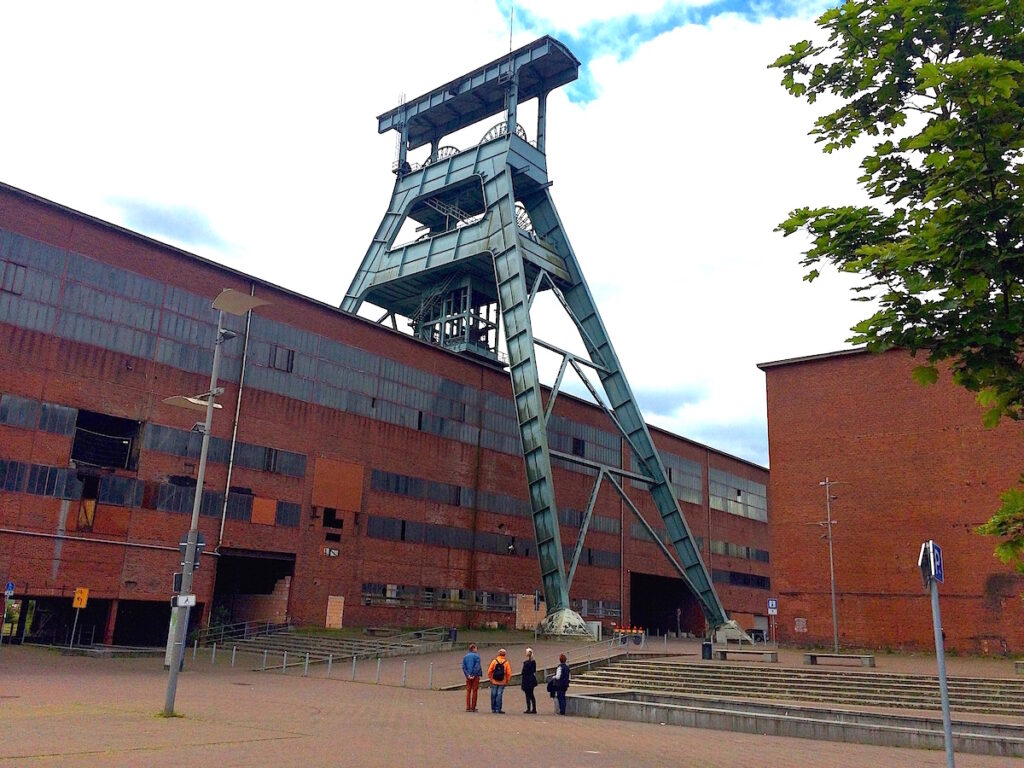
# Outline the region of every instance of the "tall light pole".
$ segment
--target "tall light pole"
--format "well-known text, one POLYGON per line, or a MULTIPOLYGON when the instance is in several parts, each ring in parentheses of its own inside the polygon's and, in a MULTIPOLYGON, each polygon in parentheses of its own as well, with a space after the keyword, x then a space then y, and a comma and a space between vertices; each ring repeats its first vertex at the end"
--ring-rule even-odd
POLYGON ((826 521, 818 524, 826 527, 826 537, 828 542, 830 573, 831 597, 833 630, 834 652, 839 653, 837 610, 834 568, 832 527, 837 522, 831 519, 831 502, 834 498, 831 493, 831 486, 838 482, 826 477, 824 481, 819 482, 819 485, 824 487, 826 492, 826 521))
MULTIPOLYGON (((209 392, 194 397, 176 396, 167 399, 163 402, 189 409, 205 411, 205 422, 197 427, 202 426, 202 441, 193 506, 182 568, 180 595, 187 598, 192 595, 193 572, 198 538, 198 527, 212 420, 214 409, 221 406, 214 401, 224 390, 217 385, 223 343, 235 337, 235 333, 222 327, 224 314, 243 315, 255 308, 270 303, 262 299, 230 289, 225 289, 217 296, 212 305, 218 312, 217 329, 209 392)), ((175 606, 172 610, 172 630, 174 634, 170 663, 169 675, 163 715, 173 716, 178 674, 183 657, 187 622, 180 614, 175 613, 181 609, 175 606)))

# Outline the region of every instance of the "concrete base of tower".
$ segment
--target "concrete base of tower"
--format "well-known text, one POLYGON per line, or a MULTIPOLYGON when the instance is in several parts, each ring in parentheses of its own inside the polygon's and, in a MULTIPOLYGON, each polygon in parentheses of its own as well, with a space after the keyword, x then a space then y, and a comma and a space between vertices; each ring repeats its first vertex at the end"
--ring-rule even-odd
POLYGON ((578 613, 567 608, 547 615, 541 622, 539 629, 542 634, 564 636, 590 636, 586 623, 578 613))

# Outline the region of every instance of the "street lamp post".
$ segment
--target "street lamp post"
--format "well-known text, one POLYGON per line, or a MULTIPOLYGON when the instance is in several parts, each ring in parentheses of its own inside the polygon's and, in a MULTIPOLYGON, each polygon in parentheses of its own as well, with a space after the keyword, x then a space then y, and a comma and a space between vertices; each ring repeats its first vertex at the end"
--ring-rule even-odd
MULTIPOLYGON (((224 342, 235 337, 235 333, 222 327, 224 314, 241 315, 270 302, 230 289, 225 289, 217 296, 212 305, 218 312, 217 329, 209 392, 195 397, 178 396, 167 398, 164 402, 193 410, 205 410, 205 421, 202 425, 202 440, 193 505, 182 569, 180 595, 191 595, 195 557, 199 532, 198 526, 213 414, 214 409, 221 406, 214 401, 224 390, 217 385, 221 356, 221 347, 224 342)), ((172 629, 174 636, 163 715, 168 716, 174 715, 174 709, 178 674, 184 652, 186 621, 179 614, 175 622, 173 612, 180 610, 176 606, 172 611, 172 629)))
POLYGON ((831 600, 833 629, 834 652, 839 653, 837 610, 833 552, 833 542, 832 527, 837 522, 831 519, 831 500, 835 497, 831 496, 831 486, 838 482, 826 477, 824 481, 819 482, 819 485, 824 487, 826 492, 826 521, 818 524, 826 526, 826 535, 829 553, 831 600))

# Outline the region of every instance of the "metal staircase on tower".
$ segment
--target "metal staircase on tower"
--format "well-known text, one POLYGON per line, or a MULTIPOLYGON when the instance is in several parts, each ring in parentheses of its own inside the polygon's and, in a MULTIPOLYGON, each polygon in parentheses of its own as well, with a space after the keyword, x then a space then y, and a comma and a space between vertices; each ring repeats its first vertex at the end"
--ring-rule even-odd
POLYGON ((384 319, 408 318, 416 337, 478 359, 498 363, 502 328, 524 457, 541 578, 548 613, 542 628, 554 634, 585 634, 584 620, 570 608, 569 593, 600 488, 607 482, 636 516, 697 598, 712 630, 729 623, 669 484, 667 476, 551 198, 545 152, 547 95, 577 78, 580 63, 562 42, 544 37, 377 117, 379 132, 398 131, 400 140, 392 200, 340 307, 355 314, 365 301, 385 309, 384 319), (547 425, 564 375, 571 366, 624 438, 638 471, 629 471, 549 449, 547 425), (565 564, 560 536, 551 459, 583 464, 597 476, 569 564, 565 564), (576 355, 536 338, 530 314, 535 297, 550 290, 578 331, 587 355, 576 355), (627 480, 649 491, 668 531, 672 549, 662 543, 626 493, 627 480), (439 144, 446 136, 498 114, 504 116, 477 145, 461 151, 439 144), (562 356, 560 372, 545 405, 536 361, 539 347, 562 356), (537 99, 536 143, 531 143, 516 118, 519 105, 537 99), (406 220, 426 234, 406 245, 394 244, 406 220), (417 167, 408 161, 408 151, 429 145, 430 157, 417 167), (592 383, 583 369, 592 370, 601 385, 592 383))

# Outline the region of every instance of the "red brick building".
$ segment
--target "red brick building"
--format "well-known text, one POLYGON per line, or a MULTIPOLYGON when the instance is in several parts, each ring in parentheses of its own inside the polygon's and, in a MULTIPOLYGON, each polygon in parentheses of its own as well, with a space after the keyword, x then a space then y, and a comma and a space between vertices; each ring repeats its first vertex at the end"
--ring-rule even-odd
MULTIPOLYGON (((178 540, 189 526, 201 436, 190 430, 197 415, 165 404, 164 398, 207 391, 217 319, 210 302, 226 286, 269 300, 246 321, 231 317, 226 325, 239 334, 223 348, 221 409, 214 418, 200 523, 207 544, 195 579, 201 619, 288 619, 319 626, 342 605, 345 624, 435 625, 515 622, 516 595, 533 595, 539 579, 518 432, 507 371, 468 359, 8 186, 0 186, 0 464, 0 575, 12 582, 23 607, 17 635, 64 642, 72 622, 71 595, 80 586, 91 590, 79 623, 80 637, 122 643, 161 643, 166 637, 173 572, 179 569, 178 540)), ((668 433, 653 433, 726 610, 744 626, 765 626, 765 597, 771 588, 767 522, 767 470, 668 433)), ((681 608, 683 629, 702 630, 700 610, 626 506, 606 488, 600 496, 570 598, 586 619, 672 629, 681 608)), ((628 452, 599 409, 565 395, 558 399, 549 437, 553 448, 629 468, 628 452)), ((558 468, 562 543, 571 552, 594 478, 583 468, 563 463, 558 468)), ((663 531, 652 504, 637 495, 646 518, 663 531)))
POLYGON ((835 583, 840 644, 857 648, 933 648, 931 608, 917 565, 921 543, 933 538, 943 549, 945 581, 938 589, 947 647, 967 653, 1021 652, 1024 647, 1024 578, 992 556, 997 540, 973 532, 999 507, 999 493, 1015 484, 1024 468, 1024 438, 1019 424, 1008 422, 991 431, 982 427, 981 410, 970 393, 954 385, 947 372, 934 386, 922 387, 910 375, 918 360, 898 351, 875 355, 856 350, 763 364, 766 373, 771 469, 773 588, 779 600, 778 634, 781 641, 831 646, 833 635, 828 547, 825 535, 826 491, 820 482, 831 479, 835 583))

